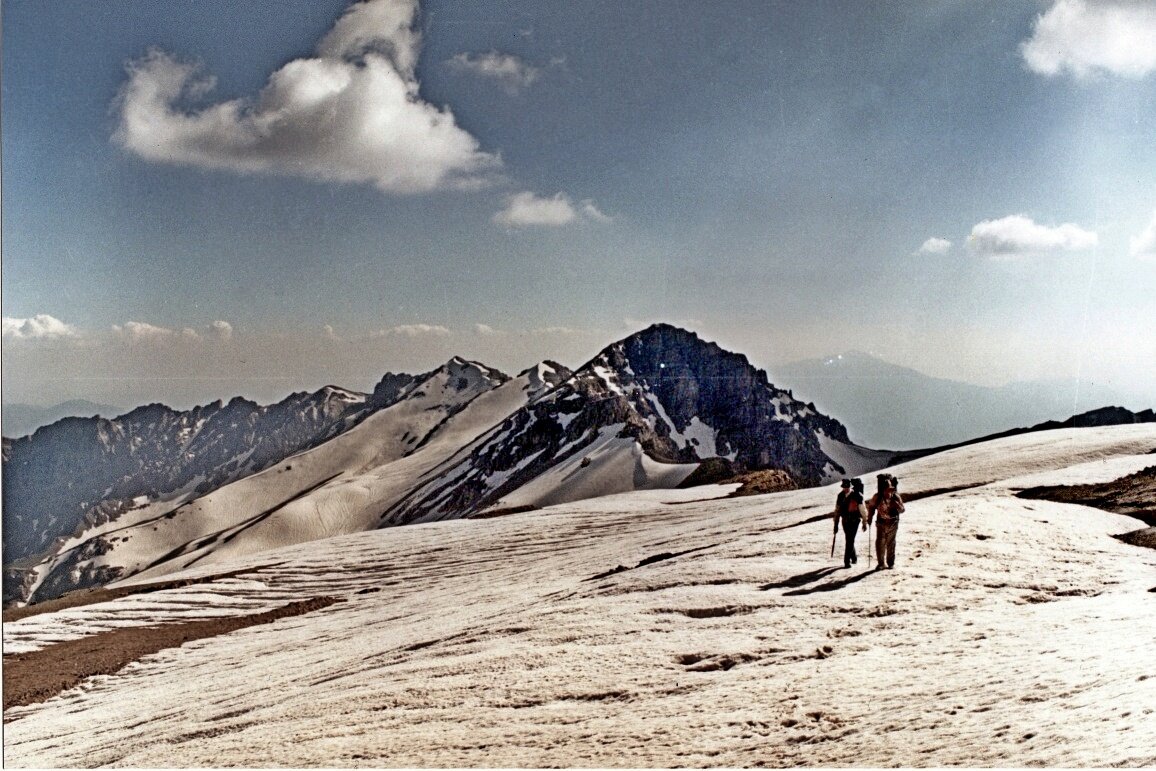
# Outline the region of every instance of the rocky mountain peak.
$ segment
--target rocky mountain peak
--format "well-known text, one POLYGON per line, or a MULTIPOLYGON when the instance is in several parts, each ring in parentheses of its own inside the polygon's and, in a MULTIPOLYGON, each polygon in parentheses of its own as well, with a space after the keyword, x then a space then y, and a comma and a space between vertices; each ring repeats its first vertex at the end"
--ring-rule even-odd
MULTIPOLYGON (((744 355, 730 352, 692 332, 667 324, 656 324, 609 346, 578 372, 578 377, 603 381, 608 389, 625 395, 656 433, 654 457, 684 462, 712 456, 725 457, 746 470, 773 467, 784 459, 765 449, 785 439, 796 449, 805 443, 814 461, 822 462, 815 439, 801 439, 791 436, 778 437, 784 427, 790 426, 801 436, 822 435, 840 442, 849 442, 844 426, 771 384, 765 371, 755 368, 744 355)), ((784 466, 806 483, 817 479, 815 467, 806 470, 784 466)))
POLYGON ((403 397, 405 393, 415 385, 417 377, 411 374, 387 372, 376 385, 368 401, 369 405, 374 409, 381 409, 395 403, 403 397))
POLYGON ((531 401, 540 397, 565 381, 573 375, 572 371, 557 362, 550 360, 546 360, 522 372, 517 376, 527 378, 528 382, 525 389, 530 395, 531 401))
POLYGON ((468 360, 462 357, 454 356, 444 365, 431 374, 445 373, 451 377, 464 379, 472 384, 479 383, 484 383, 491 387, 495 387, 510 380, 509 376, 496 369, 487 366, 479 362, 468 360))
POLYGON ((844 426, 769 384, 766 373, 753 367, 744 356, 726 351, 688 331, 660 323, 609 346, 558 385, 504 420, 466 455, 455 458, 383 515, 383 525, 467 515, 508 500, 555 500, 577 493, 589 453, 610 452, 611 445, 626 453, 615 462, 637 464, 642 455, 659 466, 636 465, 633 482, 614 482, 616 492, 631 484, 644 486, 667 473, 658 467, 690 469, 708 459, 716 459, 731 472, 780 469, 797 485, 813 485, 843 470, 824 450, 825 441, 848 442, 844 426), (548 473, 570 487, 537 497, 517 491, 548 473))

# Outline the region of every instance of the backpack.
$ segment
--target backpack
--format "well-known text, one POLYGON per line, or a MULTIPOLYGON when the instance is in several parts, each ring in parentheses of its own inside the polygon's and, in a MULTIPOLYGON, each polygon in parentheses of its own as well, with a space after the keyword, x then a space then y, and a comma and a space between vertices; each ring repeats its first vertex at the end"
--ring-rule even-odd
POLYGON ((872 499, 873 506, 877 515, 881 520, 892 521, 898 521, 900 515, 896 509, 894 497, 889 500, 884 500, 881 493, 877 493, 872 499))

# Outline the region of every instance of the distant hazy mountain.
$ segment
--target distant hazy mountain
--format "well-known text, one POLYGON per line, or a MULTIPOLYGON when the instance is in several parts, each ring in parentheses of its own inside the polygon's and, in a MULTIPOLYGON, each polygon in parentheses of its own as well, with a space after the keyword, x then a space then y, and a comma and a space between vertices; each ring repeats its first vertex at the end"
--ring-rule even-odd
POLYGON ((792 388, 798 398, 813 400, 818 409, 844 423, 854 443, 878 448, 905 449, 944 445, 1020 427, 1059 419, 1109 405, 1123 405, 1136 409, 1154 406, 1137 404, 1125 394, 1093 383, 1064 380, 1017 383, 995 388, 932 377, 864 353, 854 351, 829 358, 805 360, 776 367, 771 375, 779 386, 792 388))
POLYGON ((121 414, 127 410, 111 405, 99 404, 85 400, 71 400, 53 406, 45 407, 19 403, 5 403, 0 410, 0 419, 3 436, 15 438, 33 433, 36 429, 53 423, 65 417, 80 417, 85 418, 99 416, 110 418, 121 414))

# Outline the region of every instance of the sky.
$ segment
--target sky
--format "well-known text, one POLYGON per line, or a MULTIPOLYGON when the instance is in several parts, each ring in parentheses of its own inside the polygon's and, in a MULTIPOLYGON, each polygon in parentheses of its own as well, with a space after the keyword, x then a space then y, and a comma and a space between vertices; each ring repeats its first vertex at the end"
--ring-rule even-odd
POLYGON ((685 326, 769 370, 785 362, 860 350, 937 377, 987 385, 1072 376, 1138 396, 1135 406, 1156 406, 1156 5, 1128 0, 901 2, 537 2, 533 0, 278 0, 262 3, 57 0, 2 0, 3 398, 45 405, 77 397, 126 407, 156 401, 183 408, 240 395, 265 403, 328 384, 368 391, 385 372, 423 372, 458 354, 515 373, 547 358, 577 367, 610 343, 658 320, 685 326))

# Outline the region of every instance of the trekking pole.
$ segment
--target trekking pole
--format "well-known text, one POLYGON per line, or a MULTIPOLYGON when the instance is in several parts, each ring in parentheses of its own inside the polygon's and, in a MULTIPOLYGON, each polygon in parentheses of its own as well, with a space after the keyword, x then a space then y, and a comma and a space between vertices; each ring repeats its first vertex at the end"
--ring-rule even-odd
POLYGON ((869 564, 873 557, 872 541, 871 534, 871 525, 869 522, 867 533, 868 531, 869 554, 869 564))
POLYGON ((836 529, 833 534, 832 540, 831 551, 830 555, 833 559, 834 554, 837 535, 838 530, 836 529))

